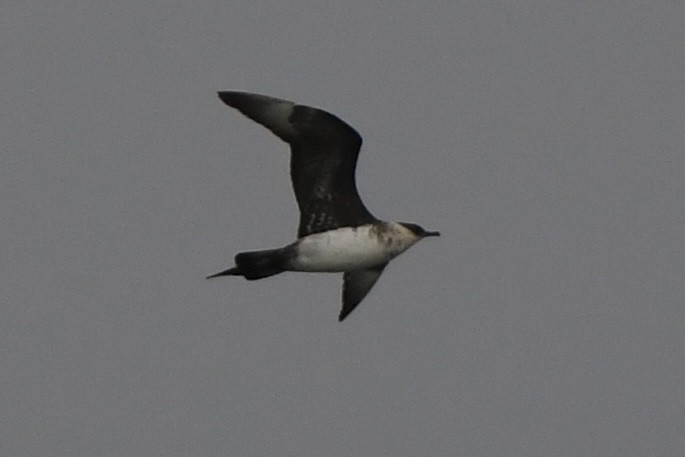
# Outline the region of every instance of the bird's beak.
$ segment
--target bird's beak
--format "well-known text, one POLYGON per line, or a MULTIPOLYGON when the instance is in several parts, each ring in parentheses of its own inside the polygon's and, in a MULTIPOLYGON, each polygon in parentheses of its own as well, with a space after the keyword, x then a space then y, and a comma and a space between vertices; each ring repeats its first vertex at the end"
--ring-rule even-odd
POLYGON ((440 232, 438 231, 426 231, 424 235, 422 236, 427 237, 435 237, 440 236, 440 232))

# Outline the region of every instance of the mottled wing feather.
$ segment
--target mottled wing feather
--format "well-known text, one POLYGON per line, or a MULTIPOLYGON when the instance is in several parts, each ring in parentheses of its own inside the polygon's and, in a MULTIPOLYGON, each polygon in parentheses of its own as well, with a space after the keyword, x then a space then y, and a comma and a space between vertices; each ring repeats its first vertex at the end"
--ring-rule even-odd
POLYGON ((237 109, 250 118, 266 127, 291 146, 290 172, 294 191, 300 212, 298 237, 351 225, 374 222, 376 218, 367 210, 357 193, 355 174, 357 160, 362 141, 360 135, 350 126, 335 116, 322 110, 267 96, 237 92, 220 92, 219 96, 226 104, 237 109))
POLYGON ((377 281, 387 264, 387 263, 373 269, 358 270, 344 273, 343 280, 342 303, 342 308, 339 317, 339 321, 343 321, 357 306, 364 298, 377 281))

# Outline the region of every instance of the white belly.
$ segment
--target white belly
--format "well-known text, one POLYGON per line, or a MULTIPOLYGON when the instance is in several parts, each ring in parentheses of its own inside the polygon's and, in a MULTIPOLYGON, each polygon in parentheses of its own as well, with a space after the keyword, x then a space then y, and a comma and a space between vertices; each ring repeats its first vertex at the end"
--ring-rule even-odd
POLYGON ((363 226, 355 228, 343 228, 307 236, 297 241, 297 255, 291 262, 289 269, 296 271, 327 272, 337 272, 357 270, 381 265, 387 262, 411 246, 413 240, 404 240, 396 238, 393 242, 379 242, 378 237, 371 233, 371 226, 363 226))

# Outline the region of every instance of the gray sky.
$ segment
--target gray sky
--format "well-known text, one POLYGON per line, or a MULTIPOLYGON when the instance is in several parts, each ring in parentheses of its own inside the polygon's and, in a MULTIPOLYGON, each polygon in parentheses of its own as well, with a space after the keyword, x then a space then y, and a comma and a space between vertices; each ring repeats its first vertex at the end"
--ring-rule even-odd
POLYGON ((0 367, 0 454, 4 456, 454 456, 685 456, 685 220, 685 6, 680 2, 292 2, 275 0, 259 2, 146 2, 129 8, 113 2, 5 2, 0 17, 0 196, 0 367), (444 235, 421 243, 392 263, 369 296, 343 325, 338 323, 341 275, 286 274, 255 283, 236 278, 208 281, 203 277, 230 266, 236 251, 282 246, 294 239, 298 217, 287 174, 288 148, 268 132, 222 104, 214 93, 219 90, 256 91, 329 109, 353 125, 365 136, 357 182, 367 206, 380 218, 417 222, 444 235))

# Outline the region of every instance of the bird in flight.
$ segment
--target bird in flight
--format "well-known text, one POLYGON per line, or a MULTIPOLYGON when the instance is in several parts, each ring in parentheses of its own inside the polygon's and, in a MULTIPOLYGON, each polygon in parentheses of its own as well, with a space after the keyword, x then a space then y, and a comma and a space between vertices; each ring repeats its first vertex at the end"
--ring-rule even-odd
POLYGON ((370 213, 358 195, 355 179, 355 169, 362 141, 361 136, 349 125, 334 115, 323 110, 264 95, 227 91, 218 94, 222 101, 268 129, 291 147, 290 169, 291 181, 300 213, 297 241, 280 248, 238 253, 234 258, 235 266, 208 277, 241 276, 249 280, 263 279, 286 271, 313 272, 343 272, 342 305, 338 321, 343 321, 365 297, 381 275, 388 262, 422 239, 441 235, 436 231, 428 231, 415 223, 381 221, 370 213))

